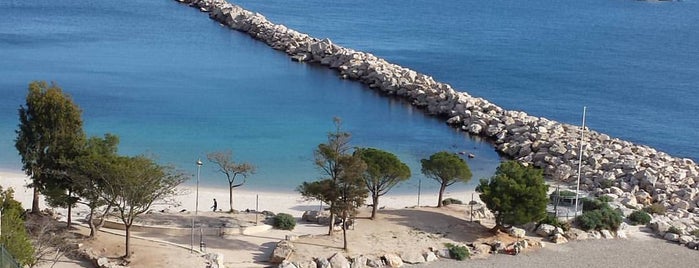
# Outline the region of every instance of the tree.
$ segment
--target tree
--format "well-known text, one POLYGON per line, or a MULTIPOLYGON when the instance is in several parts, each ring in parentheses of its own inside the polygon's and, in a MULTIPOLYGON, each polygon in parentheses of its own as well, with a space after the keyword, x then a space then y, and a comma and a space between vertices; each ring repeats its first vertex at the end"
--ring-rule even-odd
POLYGON ((232 151, 227 151, 225 152, 214 152, 207 154, 207 157, 210 162, 214 163, 218 166, 218 170, 226 176, 229 186, 229 200, 230 208, 229 212, 234 212, 233 203, 233 189, 244 185, 248 176, 255 173, 255 167, 248 163, 235 163, 232 159, 232 151), (243 176, 243 182, 236 184, 235 182, 237 176, 243 176))
MULTIPOLYGON (((343 241, 343 249, 348 249, 347 240, 346 229, 348 225, 348 219, 356 215, 356 209, 363 205, 368 195, 363 176, 366 171, 366 165, 362 159, 356 154, 352 155, 346 154, 337 158, 337 179, 333 180, 329 178, 318 181, 310 182, 304 182, 297 189, 304 197, 317 199, 329 204, 331 204, 330 209, 331 215, 339 215, 342 221, 343 241)), ((331 216, 330 228, 333 227, 335 220, 331 216)))
POLYGON ((429 159, 421 159, 422 168, 421 170, 424 175, 435 180, 440 183, 440 187, 437 208, 442 206, 443 193, 447 187, 452 185, 457 182, 467 182, 471 179, 472 174, 466 162, 456 154, 443 151, 431 155, 429 159))
POLYGON ((20 203, 13 198, 14 191, 11 188, 3 191, 2 187, 0 187, 0 213, 1 217, 0 222, 0 242, 21 265, 32 265, 37 261, 34 257, 34 248, 29 237, 22 217, 23 209, 20 203))
POLYGON ((357 212, 356 209, 363 205, 368 195, 368 192, 364 184, 363 175, 366 170, 366 165, 359 156, 351 155, 344 155, 339 160, 339 164, 340 170, 337 182, 335 185, 337 193, 337 198, 333 200, 333 206, 331 206, 331 210, 334 215, 339 215, 342 220, 343 242, 343 249, 348 250, 347 235, 348 219, 355 216, 357 212))
POLYGON ((29 86, 26 102, 26 106, 19 106, 19 128, 16 132, 15 146, 21 157, 25 173, 33 179, 31 185, 34 189, 32 208, 32 213, 39 213, 39 194, 45 192, 53 194, 49 199, 56 203, 70 207, 74 204, 70 198, 65 198, 65 192, 60 189, 67 190, 70 197, 70 179, 66 175, 66 171, 69 160, 75 157, 84 139, 84 135, 82 127, 81 111, 68 95, 64 94, 58 86, 54 84, 49 85, 45 82, 31 82, 29 86))
POLYGON ((379 197, 384 195, 392 188, 399 183, 406 180, 411 176, 411 172, 408 166, 399 160, 394 154, 374 148, 360 148, 354 152, 367 164, 367 169, 363 176, 364 183, 371 194, 373 205, 371 219, 375 219, 376 212, 379 205, 379 197))
POLYGON ((111 178, 116 174, 112 170, 118 157, 117 152, 119 140, 117 136, 110 134, 105 134, 103 138, 97 137, 92 137, 88 139, 82 155, 74 160, 69 171, 70 176, 73 180, 75 184, 75 194, 80 198, 77 202, 85 205, 89 208, 88 223, 90 230, 89 238, 93 238, 98 227, 94 223, 94 215, 97 209, 102 206, 108 205, 100 219, 103 221, 106 213, 110 210, 114 196, 105 197, 104 192, 105 184, 115 179, 111 178))
POLYGON ((106 171, 112 173, 110 176, 111 180, 105 182, 103 194, 106 200, 110 200, 110 197, 114 197, 111 205, 118 210, 118 216, 124 225, 126 234, 125 239, 125 258, 130 258, 130 229, 137 217, 148 211, 153 203, 157 201, 163 201, 175 194, 175 188, 187 179, 183 174, 174 172, 171 168, 164 167, 157 164, 152 160, 143 156, 127 157, 117 157, 112 163, 111 168, 106 171))
POLYGON ((542 171, 530 166, 525 166, 515 161, 507 161, 500 164, 495 173, 489 180, 481 179, 479 186, 475 189, 480 193, 480 198, 486 205, 489 209, 495 213, 496 228, 502 229, 511 225, 522 224, 543 219, 546 215, 546 206, 548 202, 547 190, 549 186, 545 184, 542 171))
POLYGON ((323 143, 319 144, 314 152, 314 160, 315 166, 321 171, 321 181, 310 183, 302 183, 297 190, 305 197, 310 198, 316 198, 326 203, 330 206, 330 223, 328 231, 328 235, 332 235, 335 222, 334 202, 337 198, 337 194, 336 189, 341 172, 340 159, 349 155, 349 143, 351 135, 347 132, 341 131, 341 119, 336 116, 333 120, 335 127, 335 132, 331 132, 327 134, 328 139, 327 143, 323 143), (315 192, 319 189, 326 189, 328 192, 315 192))

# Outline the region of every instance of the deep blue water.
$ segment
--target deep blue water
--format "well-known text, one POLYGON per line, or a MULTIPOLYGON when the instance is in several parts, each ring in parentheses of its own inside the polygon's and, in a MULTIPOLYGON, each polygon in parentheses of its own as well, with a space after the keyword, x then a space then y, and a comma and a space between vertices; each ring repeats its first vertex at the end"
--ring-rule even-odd
MULTIPOLYGON (((57 82, 82 107, 86 131, 91 135, 100 135, 106 132, 117 134, 121 139, 120 153, 132 155, 143 153, 156 156, 161 163, 171 164, 191 174, 195 173, 195 161, 210 151, 232 149, 236 160, 252 162, 259 171, 248 180, 248 189, 291 190, 303 181, 317 179, 320 175, 313 165, 313 150, 334 128, 332 120, 335 116, 342 118, 344 129, 353 134, 352 146, 375 147, 395 153, 412 168, 414 180, 400 187, 400 192, 413 191, 420 175, 419 160, 437 151, 473 151, 479 157, 468 161, 475 174, 471 184, 457 187, 461 189, 471 187, 478 179, 491 175, 500 158, 488 144, 474 141, 445 125, 442 120, 426 116, 402 102, 382 97, 354 82, 339 79, 333 71, 305 64, 294 63, 286 56, 243 34, 221 27, 196 10, 182 6, 171 0, 145 2, 136 7, 116 1, 13 1, 0 3, 0 92, 3 96, 0 107, 0 168, 19 170, 22 165, 13 144, 17 122, 17 108, 22 104, 29 81, 40 79, 57 82)), ((212 165, 204 161, 201 179, 204 185, 225 187, 225 176, 216 173, 212 165)), ((427 188, 436 189, 436 184, 422 183, 427 188)))
MULTIPOLYGON (((7 0, 0 2, 0 125, 0 168, 19 170, 21 164, 13 146, 19 105, 23 103, 27 84, 33 80, 57 81, 84 110, 85 127, 90 136, 110 132, 120 136, 122 154, 156 154, 159 160, 194 174, 195 160, 213 150, 232 149, 236 159, 257 164, 259 172, 251 177, 247 187, 259 189, 291 189, 302 181, 319 177, 312 164, 312 151, 331 129, 333 116, 343 117, 345 129, 353 133, 354 146, 372 146, 394 152, 412 167, 414 178, 399 190, 411 191, 420 176, 419 160, 438 150, 475 151, 477 158, 468 161, 475 174, 471 188, 478 178, 490 176, 499 159, 488 144, 477 142, 401 102, 382 97, 356 83, 339 79, 332 70, 291 62, 288 57, 247 36, 219 26, 202 13, 169 0, 141 1, 136 5, 118 1, 73 1, 7 0)), ((699 159, 697 122, 699 78, 699 6, 696 1, 654 3, 626 0, 534 1, 372 1, 271 0, 265 1, 235 1, 248 9, 262 13, 273 21, 350 48, 371 52, 390 61, 430 75, 459 89, 490 100, 502 107, 579 125, 582 106, 588 106, 588 121, 590 128, 618 137, 654 147, 674 155, 699 159)), ((216 174, 206 161, 201 173, 204 185, 223 186, 224 178, 216 174)), ((425 183, 426 187, 436 188, 436 183, 425 183)))

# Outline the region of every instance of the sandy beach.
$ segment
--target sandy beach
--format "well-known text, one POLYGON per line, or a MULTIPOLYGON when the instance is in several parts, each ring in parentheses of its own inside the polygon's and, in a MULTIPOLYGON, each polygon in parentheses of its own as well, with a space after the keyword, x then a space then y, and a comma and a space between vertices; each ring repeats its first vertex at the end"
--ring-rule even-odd
MULTIPOLYGON (((369 208, 363 208, 357 222, 357 229, 348 232, 350 250, 344 253, 348 257, 373 253, 406 252, 441 246, 445 243, 458 242, 488 241, 494 238, 483 235, 488 233, 487 220, 481 225, 469 221, 465 213, 465 206, 439 208, 429 207, 414 208, 417 196, 389 195, 383 198, 384 210, 380 210, 377 221, 366 218, 369 208)), ((463 262, 445 260, 416 266, 425 267, 461 267, 472 265, 490 267, 542 267, 555 266, 578 267, 654 267, 667 264, 671 267, 689 267, 695 265, 698 258, 695 251, 655 238, 652 234, 633 228, 628 239, 575 241, 560 245, 544 242, 544 248, 529 249, 518 256, 498 254, 482 256, 463 262)), ((328 257, 341 250, 341 236, 326 236, 327 227, 299 221, 294 231, 269 230, 253 234, 237 235, 230 237, 204 236, 208 252, 223 253, 226 267, 269 267, 267 261, 277 242, 290 235, 305 236, 297 245, 292 260, 296 261, 307 260, 314 256, 328 257)), ((205 260, 198 254, 189 252, 190 235, 166 235, 143 232, 134 232, 134 253, 129 267, 204 267, 205 260)), ((320 205, 318 201, 306 201, 296 193, 260 192, 237 190, 233 193, 235 210, 255 209, 259 195, 259 210, 289 213, 299 218, 305 210, 317 210, 320 205)), ((154 210, 169 210, 165 213, 154 213, 155 218, 161 215, 167 218, 189 217, 195 206, 196 188, 183 185, 180 195, 176 199, 178 205, 157 204, 154 210)), ((218 207, 224 211, 228 209, 228 192, 224 185, 223 189, 199 188, 199 214, 201 218, 217 219, 230 214, 209 211, 213 197, 218 200, 218 207)), ((105 256, 115 258, 123 254, 123 231, 106 229, 95 239, 85 243, 105 256)), ((30 208, 32 191, 22 186, 29 182, 22 173, 3 171, 0 175, 0 184, 4 189, 11 187, 15 189, 15 198, 23 203, 25 207, 30 208)), ((84 261, 62 258, 55 268, 92 267, 84 261)), ((435 206, 437 193, 433 195, 422 195, 421 204, 435 206)), ((469 192, 451 193, 445 197, 471 197, 469 192)), ((85 234, 88 230, 84 227, 77 227, 76 232, 85 234)), ((79 207, 74 213, 81 213, 79 207)), ((57 208, 58 213, 66 211, 57 208)))

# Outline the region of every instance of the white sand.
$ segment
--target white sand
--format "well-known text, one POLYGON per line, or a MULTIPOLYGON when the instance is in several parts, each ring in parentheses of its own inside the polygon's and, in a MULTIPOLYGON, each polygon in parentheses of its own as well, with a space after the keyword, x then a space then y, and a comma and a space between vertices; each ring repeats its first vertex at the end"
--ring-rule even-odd
MULTIPOLYGON (((288 192, 260 191, 253 191, 245 190, 245 185, 233 190, 233 206, 235 210, 243 211, 247 209, 263 211, 267 210, 277 213, 287 213, 299 217, 307 210, 318 210, 322 204, 318 201, 306 200, 298 193, 290 189, 288 192)), ((5 189, 12 187, 15 192, 15 199, 21 202, 26 209, 31 208, 33 190, 24 186, 32 181, 21 171, 0 170, 0 185, 5 189)), ((199 187, 198 192, 199 200, 198 207, 199 211, 210 211, 213 204, 213 197, 217 200, 219 210, 227 211, 230 207, 229 202, 229 195, 227 182, 222 180, 219 188, 199 187)), ((153 208, 159 210, 165 208, 175 211, 185 209, 191 211, 195 210, 197 190, 194 186, 181 186, 177 190, 181 193, 174 198, 174 203, 156 203, 153 208)), ((393 194, 389 193, 379 199, 380 207, 399 209, 398 208, 412 207, 417 205, 417 195, 393 194)), ((420 197, 420 206, 437 206, 438 192, 423 193, 420 197)), ((447 189, 443 198, 455 198, 465 202, 470 201, 472 191, 451 192, 447 189)), ((42 198, 41 209, 47 207, 42 198)), ((478 193, 473 196, 478 201, 478 193)), ((75 211, 81 211, 80 207, 75 211)), ((367 204, 371 203, 369 198, 367 204)))

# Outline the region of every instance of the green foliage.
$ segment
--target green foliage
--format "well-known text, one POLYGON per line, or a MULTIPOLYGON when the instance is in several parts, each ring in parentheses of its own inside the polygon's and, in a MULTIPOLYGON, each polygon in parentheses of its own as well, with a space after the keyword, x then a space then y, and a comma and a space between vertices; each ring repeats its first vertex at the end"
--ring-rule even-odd
POLYGON ((468 165, 458 154, 442 151, 431 155, 429 159, 422 159, 421 162, 422 167, 421 170, 426 177, 431 178, 440 183, 440 187, 438 199, 438 207, 442 207, 442 199, 443 193, 446 187, 450 186, 457 182, 467 182, 471 179, 472 174, 468 165))
POLYGON ((278 213, 273 219, 273 224, 274 228, 284 230, 292 230, 295 228, 296 222, 295 218, 292 215, 284 213, 278 213))
POLYGON ((468 249, 464 246, 455 245, 450 243, 445 243, 446 248, 448 249, 450 254, 453 259, 460 260, 464 260, 470 258, 470 253, 468 249))
POLYGON ((153 160, 143 156, 129 157, 120 156, 115 158, 107 165, 104 172, 112 179, 105 185, 103 194, 110 203, 118 212, 118 216, 125 226, 126 232, 126 257, 130 257, 129 244, 129 230, 137 217, 149 210, 153 203, 159 201, 163 201, 175 194, 175 187, 185 181, 187 177, 180 173, 174 171, 170 168, 158 165, 153 160))
MULTIPOLYGON (((49 85, 45 82, 31 82, 29 87, 25 105, 19 108, 19 128, 16 132, 15 146, 21 157, 24 171, 32 178, 32 185, 41 192, 46 194, 48 203, 68 207, 75 204, 76 199, 69 195, 74 186, 71 179, 65 175, 70 166, 71 160, 78 156, 85 141, 85 137, 82 126, 81 110, 59 87, 54 84, 49 85)), ((39 211, 38 200, 36 197, 31 208, 33 212, 39 211)))
POLYGON ((585 212, 603 209, 604 208, 609 208, 609 205, 605 202, 599 199, 583 198, 579 200, 581 201, 583 207, 583 211, 585 212))
POLYGON ((495 175, 488 180, 482 179, 479 185, 476 189, 480 194, 480 198, 486 205, 489 209, 495 213, 496 220, 496 224, 501 227, 509 225, 523 224, 534 221, 538 221, 542 219, 546 216, 546 206, 549 200, 547 194, 548 187, 544 181, 543 175, 541 170, 529 166, 525 166, 515 161, 505 161, 500 164, 495 173, 495 175))
MULTIPOLYGON (((313 182, 303 182, 297 189, 305 198, 318 199, 330 205, 331 219, 331 223, 335 221, 335 216, 340 216, 346 223, 348 218, 356 215, 356 209, 364 204, 368 194, 364 180, 364 176, 367 169, 367 166, 359 155, 350 153, 349 140, 351 134, 341 131, 341 121, 338 117, 333 119, 337 130, 328 134, 328 142, 320 144, 314 152, 316 167, 321 171, 324 178, 319 181, 313 182)), ((343 228, 344 245, 343 249, 347 250, 346 228, 343 228)), ((333 231, 333 225, 330 223, 328 233, 330 235, 333 231)), ((348 226, 343 224, 344 227, 348 226)))
POLYGON ((582 215, 578 216, 577 221, 578 225, 584 230, 600 230, 605 229, 614 231, 618 230, 619 227, 623 219, 622 213, 607 206, 600 209, 589 211, 585 211, 582 215))
MULTIPOLYGON (((560 197, 574 197, 576 195, 575 192, 567 190, 562 190, 564 191, 559 191, 558 193, 560 197)), ((556 192, 555 191, 550 195, 555 196, 556 192)))
POLYGON ((360 157, 368 167, 363 176, 364 182, 372 197, 373 205, 371 218, 374 219, 379 204, 379 197, 384 195, 397 184, 406 180, 411 177, 411 172, 408 166, 392 153, 377 149, 371 148, 359 148, 353 153, 360 157))
POLYGON ((603 195, 605 196, 601 196, 596 199, 599 201, 605 203, 612 202, 613 200, 613 198, 609 196, 603 195))
POLYGON ((643 211, 639 210, 637 210, 633 212, 626 218, 630 221, 631 224, 636 225, 644 225, 648 224, 651 220, 651 216, 647 213, 643 211))
POLYGON ((546 224, 561 228, 565 231, 570 230, 571 226, 569 222, 561 222, 558 218, 553 215, 547 214, 546 217, 539 221, 539 225, 542 224, 546 224))
POLYGON ((675 234, 682 235, 682 230, 681 230, 678 228, 674 226, 671 226, 667 231, 667 233, 671 233, 675 234))
POLYGON ((604 180, 600 182, 600 188, 605 189, 609 188, 613 186, 614 186, 614 180, 604 180))
POLYGON ((667 208, 661 204, 659 203, 654 203, 642 209, 646 212, 651 214, 664 215, 666 212, 667 208))
POLYGON ((10 254, 14 257, 16 261, 22 265, 31 265, 35 263, 34 250, 22 217, 23 209, 20 203, 13 198, 14 191, 11 188, 3 191, 2 187, 0 187, 0 210, 2 211, 0 244, 4 245, 10 254))
POLYGON ((460 200, 452 198, 447 198, 442 201, 443 206, 444 205, 457 204, 462 204, 464 203, 460 200))

